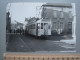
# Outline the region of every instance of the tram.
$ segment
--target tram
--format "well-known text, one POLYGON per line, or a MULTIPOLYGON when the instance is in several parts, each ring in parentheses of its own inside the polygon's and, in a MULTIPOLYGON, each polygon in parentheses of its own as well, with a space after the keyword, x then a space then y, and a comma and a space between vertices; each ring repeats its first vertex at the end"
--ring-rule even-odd
POLYGON ((26 27, 27 33, 35 36, 40 36, 38 37, 43 36, 50 36, 51 34, 51 23, 48 19, 48 21, 46 21, 42 19, 39 20, 34 22, 28 23, 26 27))

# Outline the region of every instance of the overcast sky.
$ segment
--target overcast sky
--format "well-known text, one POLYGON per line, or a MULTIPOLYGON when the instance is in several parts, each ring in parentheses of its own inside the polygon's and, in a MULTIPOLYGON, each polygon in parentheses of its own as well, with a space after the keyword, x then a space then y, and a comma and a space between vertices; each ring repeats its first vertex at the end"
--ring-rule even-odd
MULTIPOLYGON (((30 17, 36 17, 36 12, 38 11, 39 13, 39 10, 36 10, 36 6, 38 9, 41 5, 42 6, 43 3, 37 3, 39 2, 35 3, 31 3, 27 2, 29 3, 9 3, 7 6, 7 12, 9 10, 10 11, 11 21, 12 22, 14 22, 15 19, 16 21, 24 23, 25 17, 29 18, 30 17)), ((38 17, 38 14, 37 15, 38 17)), ((39 15, 39 17, 40 17, 40 16, 39 15)))

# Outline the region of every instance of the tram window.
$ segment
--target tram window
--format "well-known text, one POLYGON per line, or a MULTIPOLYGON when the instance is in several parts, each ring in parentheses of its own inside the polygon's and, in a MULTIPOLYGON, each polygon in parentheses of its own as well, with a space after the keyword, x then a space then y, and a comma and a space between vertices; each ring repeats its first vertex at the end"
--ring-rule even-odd
POLYGON ((31 29, 33 29, 33 25, 31 25, 31 29))
POLYGON ((47 23, 44 23, 45 26, 47 23))
POLYGON ((32 30, 32 26, 31 24, 31 28, 32 30))
POLYGON ((29 28, 30 30, 30 26, 29 24, 29 28))
POLYGON ((30 29, 32 29, 32 25, 30 25, 30 29))
POLYGON ((33 24, 33 29, 35 29, 35 24, 33 24))
POLYGON ((41 29, 43 29, 43 23, 41 23, 41 29))
POLYGON ((35 23, 34 25, 34 30, 35 28, 35 23))
POLYGON ((31 29, 31 26, 29 24, 29 29, 31 29))
POLYGON ((34 27, 32 23, 31 28, 32 30, 34 27))
POLYGON ((31 26, 30 24, 30 28, 31 30, 31 26))
POLYGON ((44 23, 44 30, 45 28, 48 29, 48 23, 44 23))
POLYGON ((38 23, 38 29, 40 29, 40 23, 38 23))
POLYGON ((48 29, 50 29, 50 24, 48 24, 48 29))
POLYGON ((31 29, 35 29, 35 24, 33 24, 28 27, 31 29))

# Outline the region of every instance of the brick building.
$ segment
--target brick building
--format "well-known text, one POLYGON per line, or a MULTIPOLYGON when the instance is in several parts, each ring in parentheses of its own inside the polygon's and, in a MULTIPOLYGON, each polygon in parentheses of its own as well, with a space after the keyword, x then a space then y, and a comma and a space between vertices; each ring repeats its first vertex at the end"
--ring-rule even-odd
POLYGON ((57 4, 45 3, 47 4, 43 4, 42 7, 42 13, 41 18, 51 20, 51 24, 52 28, 51 27, 52 31, 52 35, 53 34, 56 32, 59 34, 72 34, 72 26, 73 18, 72 9, 72 5, 70 4, 59 4, 61 3, 57 4))

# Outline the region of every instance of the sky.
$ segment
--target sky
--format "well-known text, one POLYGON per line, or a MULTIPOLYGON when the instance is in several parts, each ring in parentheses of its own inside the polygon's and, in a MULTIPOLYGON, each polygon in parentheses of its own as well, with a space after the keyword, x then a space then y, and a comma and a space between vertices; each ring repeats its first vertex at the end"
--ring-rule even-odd
POLYGON ((44 3, 38 3, 38 2, 37 3, 30 3, 30 2, 27 2, 27 3, 8 3, 6 10, 10 12, 11 22, 15 22, 15 19, 16 21, 24 23, 25 20, 25 18, 30 18, 30 17, 40 17, 40 15, 38 14, 40 10, 41 11, 40 7, 43 5, 44 3), (36 9, 37 8, 37 9, 36 9), (39 15, 39 16, 38 15, 39 15))

